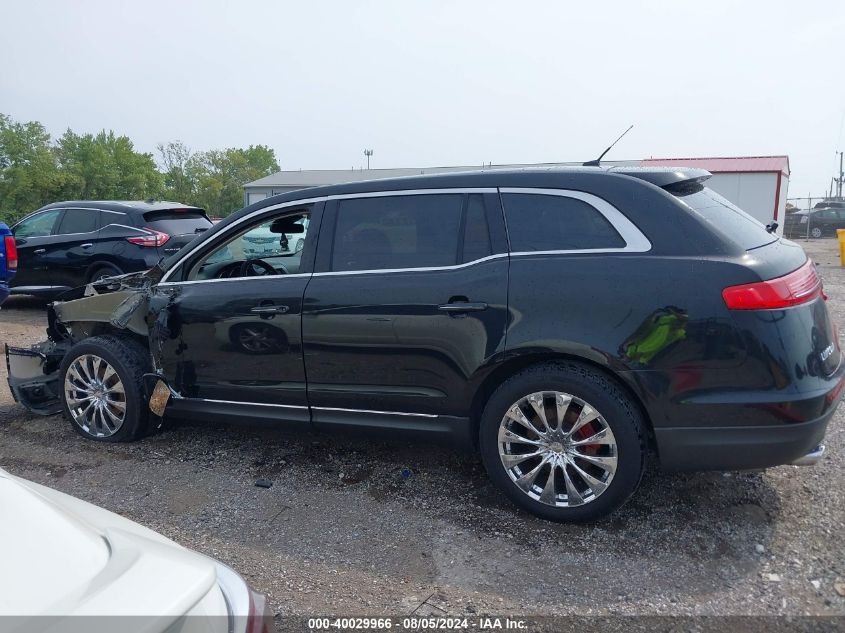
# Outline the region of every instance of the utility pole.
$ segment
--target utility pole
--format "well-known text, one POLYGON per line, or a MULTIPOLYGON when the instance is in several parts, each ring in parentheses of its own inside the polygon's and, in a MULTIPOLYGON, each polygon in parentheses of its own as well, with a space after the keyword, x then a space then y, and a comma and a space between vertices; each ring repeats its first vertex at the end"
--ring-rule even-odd
POLYGON ((365 149, 364 152, 365 157, 366 155, 367 161, 367 168, 369 171, 370 167, 370 158, 373 154, 374 153, 372 149, 365 149))

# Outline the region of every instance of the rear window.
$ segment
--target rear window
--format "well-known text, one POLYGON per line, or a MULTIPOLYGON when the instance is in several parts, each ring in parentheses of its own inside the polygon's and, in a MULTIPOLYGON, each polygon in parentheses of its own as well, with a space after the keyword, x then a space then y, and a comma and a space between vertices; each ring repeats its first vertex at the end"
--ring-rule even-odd
POLYGON ((674 194, 682 201, 717 230, 746 250, 748 250, 772 243, 779 238, 776 234, 768 232, 763 224, 712 190, 703 186, 700 190, 685 194, 674 194))
POLYGON ((149 228, 172 235, 182 235, 202 232, 212 227, 212 223, 201 209, 167 209, 169 210, 152 211, 144 214, 144 225, 149 228))

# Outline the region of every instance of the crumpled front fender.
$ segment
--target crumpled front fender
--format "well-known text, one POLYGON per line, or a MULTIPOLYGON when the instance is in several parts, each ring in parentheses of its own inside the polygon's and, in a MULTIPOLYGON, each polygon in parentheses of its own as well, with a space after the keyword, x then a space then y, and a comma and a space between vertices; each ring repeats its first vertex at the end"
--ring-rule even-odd
POLYGON ((29 348, 22 348, 5 345, 5 351, 9 385, 15 400, 33 412, 43 415, 53 415, 61 412, 59 374, 59 366, 70 345, 69 341, 58 342, 46 341, 29 348))

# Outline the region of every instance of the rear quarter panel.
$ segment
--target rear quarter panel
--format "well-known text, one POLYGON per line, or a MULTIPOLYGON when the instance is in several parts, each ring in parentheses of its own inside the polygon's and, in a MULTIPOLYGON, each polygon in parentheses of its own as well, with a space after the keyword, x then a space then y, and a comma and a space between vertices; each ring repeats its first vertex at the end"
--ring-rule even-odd
POLYGON ((685 393, 724 389, 744 381, 740 370, 747 357, 746 345, 720 295, 726 278, 736 278, 737 265, 722 260, 620 255, 591 255, 512 256, 511 260, 509 290, 510 325, 507 337, 508 355, 562 354, 601 365, 622 379, 642 400, 655 426, 677 424, 678 406, 685 393))

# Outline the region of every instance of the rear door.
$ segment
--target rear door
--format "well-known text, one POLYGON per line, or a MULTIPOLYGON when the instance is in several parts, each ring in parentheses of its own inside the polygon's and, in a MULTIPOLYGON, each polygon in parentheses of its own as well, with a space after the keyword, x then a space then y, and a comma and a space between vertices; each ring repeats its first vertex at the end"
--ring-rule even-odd
POLYGON ((43 261, 50 272, 50 276, 54 284, 72 288, 86 283, 87 272, 94 259, 100 224, 100 210, 88 208, 67 208, 54 231, 56 237, 44 246, 43 261))
POLYGON ((468 418, 473 383, 495 355, 504 349, 508 264, 501 211, 495 190, 420 191, 347 196, 328 203, 321 233, 316 271, 306 291, 303 313, 303 336, 309 400, 315 425, 397 426, 448 433, 461 426, 453 418, 468 418))

